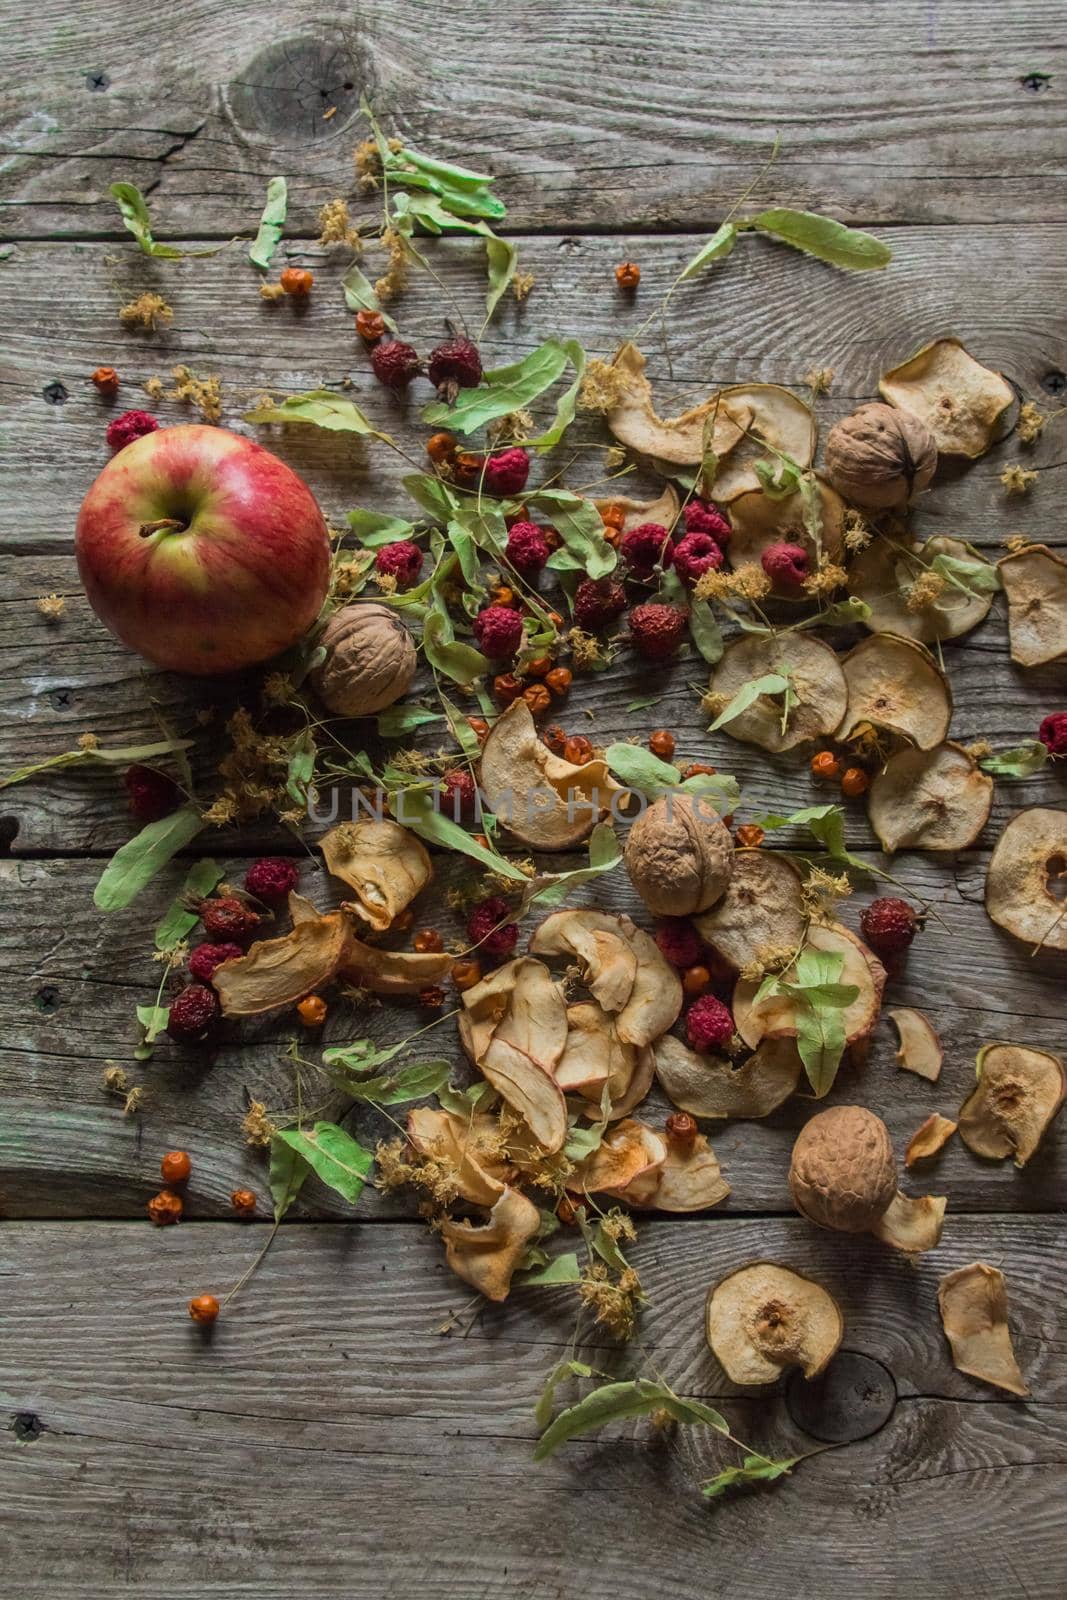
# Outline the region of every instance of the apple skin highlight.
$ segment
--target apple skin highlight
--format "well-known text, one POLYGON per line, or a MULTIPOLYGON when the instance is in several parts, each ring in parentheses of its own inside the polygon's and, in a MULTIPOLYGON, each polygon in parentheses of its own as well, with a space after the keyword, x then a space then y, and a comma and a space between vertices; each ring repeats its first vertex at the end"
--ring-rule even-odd
POLYGON ((145 435, 125 447, 102 470, 82 502, 75 532, 79 573, 94 612, 121 641, 159 667, 200 676, 222 675, 266 660, 293 645, 318 617, 328 589, 331 551, 327 526, 312 492, 288 466, 260 445, 218 427, 184 424, 145 435), (176 523, 144 532, 158 522, 176 523))

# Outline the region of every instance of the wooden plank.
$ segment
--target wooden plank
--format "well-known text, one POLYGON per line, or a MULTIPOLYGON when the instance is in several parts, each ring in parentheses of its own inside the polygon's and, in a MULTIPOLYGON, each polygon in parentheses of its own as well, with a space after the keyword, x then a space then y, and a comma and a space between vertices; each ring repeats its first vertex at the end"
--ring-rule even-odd
POLYGON ((779 132, 784 145, 777 166, 759 188, 758 202, 823 209, 860 222, 1032 220, 1064 215, 1061 174, 1065 53, 1052 0, 1006 8, 991 1, 944 0, 936 6, 829 8, 815 0, 755 0, 744 8, 682 0, 619 7, 595 0, 576 10, 562 0, 537 0, 523 10, 521 35, 489 25, 475 1, 416 11, 372 0, 342 17, 300 0, 269 16, 248 0, 224 8, 193 0, 165 19, 128 4, 106 7, 78 0, 57 17, 47 9, 11 15, 5 41, 10 74, 0 146, 7 229, 20 236, 118 232, 107 185, 121 177, 151 192, 161 235, 193 231, 222 236, 255 229, 268 177, 282 170, 290 179, 290 227, 308 234, 324 199, 352 189, 351 149, 366 131, 357 111, 361 91, 369 95, 388 125, 431 154, 497 172, 514 229, 713 228, 753 179, 779 132))
MULTIPOLYGON (((139 1216, 158 1183, 158 1161, 165 1148, 187 1148, 195 1161, 189 1208, 192 1218, 227 1216, 231 1189, 244 1184, 266 1195, 264 1158, 244 1145, 240 1126, 250 1094, 276 1110, 295 1106, 294 1080, 284 1052, 296 1032, 304 1058, 314 1061, 321 1046, 369 1036, 384 1044, 409 1037, 427 1018, 411 1005, 391 1003, 365 1011, 336 1000, 322 1035, 307 1035, 291 1013, 234 1024, 214 1057, 183 1050, 164 1039, 147 1065, 135 1062, 136 1005, 153 1001, 160 971, 152 958, 151 930, 181 878, 174 868, 126 911, 104 918, 91 905, 98 864, 83 861, 1 862, 0 959, 9 978, 0 1005, 0 1212, 11 1217, 139 1216), (120 1101, 102 1091, 102 1074, 108 1062, 118 1062, 149 1094, 143 1116, 125 1118, 120 1101)), ((902 978, 890 984, 886 1004, 917 1005, 941 1032, 947 1054, 941 1081, 934 1087, 894 1066, 895 1035, 887 1021, 879 1024, 867 1065, 842 1068, 832 1099, 867 1104, 886 1119, 898 1153, 931 1110, 953 1116, 973 1084, 974 1058, 980 1045, 998 1037, 1063 1051, 1062 1003, 1053 956, 1038 958, 994 930, 974 892, 982 861, 962 862, 957 876, 919 856, 898 863, 899 878, 915 896, 934 900, 945 925, 931 920, 911 954, 902 978)), ((951 1211, 1028 1211, 1059 1208, 1058 1153, 1064 1133, 1057 1126, 1025 1170, 976 1160, 955 1138, 937 1161, 916 1169, 906 1184, 911 1192, 947 1193, 951 1211)), ((732 1191, 726 1211, 790 1212, 786 1177, 793 1138, 815 1106, 797 1096, 766 1122, 708 1125, 732 1191)), ((464 936, 462 922, 443 908, 443 890, 463 873, 451 860, 443 863, 415 923, 436 925, 448 941, 464 936)), ((458 1083, 468 1078, 451 1021, 413 1045, 409 1059, 453 1059, 458 1083)), ((648 926, 623 874, 617 872, 574 898, 630 911, 648 926)), ((385 1198, 367 1188, 359 1215, 415 1215, 412 1197, 385 1198)), ((340 1199, 313 1184, 306 1192, 306 1216, 350 1216, 340 1199)), ((354 1125, 369 1145, 395 1131, 379 1112, 361 1111, 354 1125)), ((322 1104, 330 1091, 305 1071, 303 1104, 322 1104)), ((331 898, 320 874, 308 869, 302 885, 317 903, 331 898)), ((844 920, 854 927, 870 888, 844 906, 844 920)), ((658 1124, 669 1107, 657 1093, 642 1113, 658 1124)), ((538 920, 533 913, 523 925, 524 938, 538 920)))
MULTIPOLYGON (((0 1527, 35 1555, 20 1567, 20 1592, 32 1600, 73 1600, 118 1589, 139 1600, 190 1586, 204 1597, 338 1595, 370 1579, 381 1594, 582 1594, 644 1600, 651 1562, 660 1585, 683 1600, 724 1592, 744 1600, 811 1587, 829 1600, 919 1592, 936 1600, 1013 1591, 1048 1600, 1059 1594, 1066 1456, 1062 1220, 960 1218, 935 1255, 912 1265, 868 1242, 826 1235, 799 1222, 648 1223, 632 1253, 649 1296, 641 1342, 677 1391, 721 1405, 736 1433, 765 1451, 795 1454, 818 1446, 792 1422, 781 1395, 737 1397, 703 1344, 702 1301, 708 1283, 756 1254, 782 1260, 819 1278, 841 1298, 848 1348, 882 1363, 899 1395, 887 1424, 869 1438, 814 1456, 777 1488, 706 1507, 695 1487, 734 1456, 704 1430, 655 1435, 642 1419, 568 1445, 542 1465, 531 1463, 534 1398, 574 1327, 570 1291, 526 1292, 481 1313, 465 1338, 434 1331, 468 1300, 422 1228, 312 1226, 283 1229, 266 1264, 206 1344, 186 1321, 186 1297, 235 1280, 267 1230, 212 1226, 153 1233, 122 1225, 7 1226, 0 1237, 0 1271, 6 1287, 0 1401, 5 1413, 36 1416, 44 1430, 29 1444, 0 1428, 0 1527), (1017 1352, 1034 1396, 1017 1403, 951 1369, 935 1311, 938 1275, 977 1257, 1004 1262, 1017 1352)), ((642 1357, 594 1334, 581 1349, 595 1366, 624 1375, 640 1370, 642 1357)))

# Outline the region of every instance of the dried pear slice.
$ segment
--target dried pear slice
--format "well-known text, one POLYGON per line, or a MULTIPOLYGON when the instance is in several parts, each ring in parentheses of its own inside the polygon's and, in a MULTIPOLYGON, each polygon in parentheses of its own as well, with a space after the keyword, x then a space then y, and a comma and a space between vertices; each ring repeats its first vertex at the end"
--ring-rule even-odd
POLYGON ((1001 1159, 1013 1154, 1016 1167, 1027 1165, 1063 1105, 1067 1084, 1062 1063, 1056 1055, 1029 1047, 1005 1043, 984 1045, 977 1058, 978 1083, 959 1113, 959 1134, 972 1152, 987 1159, 1001 1159))
POLYGON ((447 1263, 457 1275, 488 1299, 502 1302, 509 1293, 512 1278, 529 1244, 537 1235, 541 1220, 538 1208, 517 1189, 506 1188, 492 1207, 487 1222, 479 1225, 466 1220, 446 1219, 440 1226, 440 1236, 444 1239, 447 1263))
POLYGON ((213 973, 212 984, 219 996, 223 1016, 254 1016, 291 1004, 331 981, 343 964, 352 939, 348 918, 343 912, 334 912, 302 917, 289 933, 276 939, 255 942, 244 956, 222 963, 213 973))
POLYGON ((666 1157, 658 1171, 655 1189, 646 1197, 632 1191, 628 1198, 631 1205, 675 1213, 688 1213, 707 1209, 721 1202, 730 1192, 730 1186, 723 1176, 717 1159, 704 1134, 698 1134, 692 1142, 684 1146, 668 1141, 666 1157))
POLYGON ((929 750, 909 748, 892 755, 871 783, 867 800, 868 819, 884 851, 891 853, 897 850, 960 851, 973 847, 990 816, 995 785, 961 746, 948 741, 929 750))
POLYGON ((626 342, 615 357, 613 369, 620 386, 620 399, 606 414, 607 425, 618 441, 640 454, 674 465, 700 465, 705 451, 704 429, 709 415, 715 415, 712 447, 721 460, 735 449, 753 418, 753 411, 742 396, 728 403, 725 395, 717 392, 697 406, 674 418, 660 418, 653 408, 651 386, 645 372, 646 358, 632 343, 626 342))
POLYGON ((808 922, 803 900, 803 884, 799 872, 782 854, 764 849, 736 849, 733 875, 721 900, 710 910, 692 919, 701 937, 723 959, 739 971, 766 958, 771 950, 798 948, 808 922))
POLYGON ((710 690, 726 704, 751 681, 774 673, 788 678, 795 698, 782 729, 783 697, 762 696, 723 726, 723 731, 735 738, 774 753, 785 752, 804 742, 834 734, 847 710, 848 692, 840 662, 830 646, 806 633, 792 631, 773 634, 746 634, 734 640, 726 648, 710 679, 710 690))
MULTIPOLYGON (((843 963, 838 982, 844 985, 856 985, 858 996, 841 1012, 847 1044, 851 1044, 869 1034, 877 1019, 886 978, 885 969, 864 943, 846 927, 836 924, 829 926, 811 925, 806 943, 817 950, 842 954, 843 963)), ((756 1004, 755 997, 761 981, 740 979, 735 987, 733 997, 733 1012, 736 1029, 746 1044, 754 1049, 763 1039, 776 1036, 795 1037, 798 1031, 795 1013, 796 1002, 787 994, 769 995, 756 1004)))
POLYGON ((662 1088, 674 1106, 697 1117, 717 1119, 761 1119, 777 1109, 795 1089, 803 1068, 796 1045, 792 1037, 765 1039, 748 1059, 737 1066, 727 1059, 696 1053, 672 1035, 665 1035, 655 1046, 656 1075, 662 1088))
POLYGON ((637 955, 627 940, 617 916, 594 908, 582 908, 553 913, 534 931, 529 948, 536 954, 551 955, 570 954, 579 962, 583 981, 598 1004, 613 1014, 621 1011, 632 995, 637 971, 637 955))
POLYGON ((648 1125, 633 1119, 624 1119, 606 1132, 598 1148, 576 1165, 567 1179, 568 1190, 574 1193, 607 1193, 629 1199, 639 1190, 643 1192, 655 1190, 658 1172, 667 1156, 667 1141, 648 1125))
POLYGON ((881 1241, 908 1254, 918 1254, 935 1248, 940 1241, 947 1198, 940 1196, 907 1197, 898 1190, 886 1210, 870 1229, 871 1234, 881 1241))
POLYGON ((735 1270, 712 1287, 707 1298, 705 1323, 707 1343, 731 1382, 742 1385, 772 1384, 788 1368, 799 1367, 807 1380, 818 1376, 837 1352, 844 1333, 843 1315, 833 1296, 814 1281, 793 1270, 768 1261, 759 1261, 735 1270))
POLYGON ((491 1207, 501 1195, 514 1170, 499 1154, 500 1126, 496 1116, 483 1113, 468 1118, 430 1107, 419 1107, 409 1112, 407 1120, 407 1138, 415 1150, 446 1167, 454 1179, 460 1197, 473 1204, 491 1207))
POLYGON ((384 995, 415 995, 428 986, 438 984, 450 974, 454 958, 447 953, 424 953, 382 950, 350 937, 347 944, 339 976, 356 987, 384 995))
POLYGON ((517 958, 499 967, 461 995, 463 1009, 456 1021, 464 1047, 475 1064, 484 1053, 496 1029, 506 1014, 512 993, 519 980, 522 963, 529 958, 517 958))
POLYGON ((566 1108, 562 1093, 549 1073, 537 1062, 503 1038, 495 1034, 478 1065, 486 1080, 527 1124, 539 1145, 549 1154, 561 1149, 566 1139, 567 1123, 566 1108))
POLYGON ((1008 628, 1012 660, 1023 666, 1036 666, 1062 659, 1067 653, 1067 560, 1044 545, 1034 545, 1003 557, 998 565, 1008 604, 1008 628))
POLYGON ((957 1123, 937 1113, 932 1113, 920 1126, 909 1140, 905 1150, 904 1165, 909 1168, 919 1161, 931 1158, 941 1150, 957 1129, 957 1123))
POLYGON ((624 533, 640 525, 650 523, 672 529, 680 514, 680 500, 674 485, 668 482, 660 495, 647 501, 639 501, 628 497, 600 498, 593 502, 599 512, 613 506, 621 508, 624 514, 622 528, 624 533))
POLYGON ((841 666, 847 687, 847 708, 836 735, 844 741, 864 723, 901 735, 922 750, 929 750, 946 739, 953 708, 951 690, 946 677, 925 647, 913 640, 881 632, 864 639, 843 658, 841 666))
POLYGON ((1004 415, 1016 398, 1013 389, 1001 374, 977 363, 957 338, 944 338, 928 344, 908 360, 884 374, 879 385, 880 393, 889 403, 918 417, 932 432, 940 455, 956 455, 974 459, 984 454, 1001 434, 1004 415))
POLYGON ((355 891, 358 901, 357 912, 376 931, 383 932, 433 878, 433 869, 429 855, 419 839, 409 830, 390 820, 341 823, 323 836, 320 845, 328 871, 355 891))
POLYGON ((512 835, 535 849, 551 851, 571 848, 585 838, 610 805, 610 794, 620 789, 600 758, 579 767, 553 755, 539 739, 529 707, 520 697, 503 714, 494 725, 483 747, 480 766, 481 788, 489 806, 512 835))
POLYGON ((986 875, 985 902, 989 918, 1015 937, 1034 946, 1063 952, 1067 946, 1067 810, 1036 807, 1018 813, 1008 822, 995 846, 986 875))
POLYGON ((864 623, 871 632, 895 634, 927 644, 961 637, 979 625, 988 616, 995 592, 967 593, 949 583, 934 600, 917 610, 908 609, 909 592, 939 554, 961 560, 983 560, 965 542, 947 536, 935 536, 911 550, 876 536, 854 559, 850 567, 850 593, 868 604, 871 613, 864 623))
POLYGON ((915 1008, 895 1008, 884 1013, 896 1028, 899 1043, 895 1058, 898 1066, 932 1082, 939 1078, 943 1061, 943 1049, 940 1039, 927 1018, 915 1008))
POLYGON ((533 1060, 550 1077, 554 1076, 567 1043, 568 1023, 565 1001, 548 968, 542 963, 529 959, 515 962, 515 981, 510 991, 505 1012, 494 1030, 487 1053, 493 1041, 502 1040, 533 1060))
POLYGON ((557 1083, 565 1094, 579 1093, 597 1100, 605 1085, 620 1096, 630 1084, 637 1061, 637 1049, 619 1039, 613 1017, 594 1002, 583 1002, 569 1006, 566 1011, 567 1033, 565 1049, 556 1066, 554 1074, 557 1083))
POLYGON ((714 483, 714 499, 723 505, 762 487, 754 468, 755 461, 774 459, 766 448, 768 444, 791 458, 802 469, 808 469, 814 457, 817 438, 817 426, 812 408, 791 391, 774 384, 753 384, 732 387, 722 391, 722 401, 737 417, 750 410, 752 420, 746 424, 747 434, 742 445, 720 464, 714 483))
MULTIPOLYGON (((815 542, 805 528, 803 496, 798 492, 777 501, 760 489, 742 494, 732 501, 728 512, 732 530, 728 551, 730 562, 734 568, 749 564, 759 565, 764 551, 779 542, 798 544, 807 550, 812 570, 817 563, 815 542)), ((840 495, 826 482, 819 477, 818 487, 821 524, 821 541, 824 558, 836 563, 841 561, 844 552, 843 523, 846 507, 840 495)), ((775 592, 794 598, 797 590, 778 585, 775 592)))
POLYGON ((1031 1393, 1018 1366, 1011 1340, 1005 1277, 1000 1270, 982 1262, 975 1262, 942 1276, 938 1290, 938 1304, 942 1323, 956 1369, 1021 1397, 1031 1393))
POLYGON ((530 949, 536 954, 575 953, 583 967, 583 979, 605 1009, 614 1009, 606 1003, 600 980, 605 951, 615 952, 618 939, 628 946, 636 961, 632 987, 615 1016, 619 1039, 639 1047, 651 1044, 672 1026, 681 1010, 683 996, 680 978, 664 958, 653 938, 626 916, 589 909, 558 911, 547 917, 531 938, 530 949))

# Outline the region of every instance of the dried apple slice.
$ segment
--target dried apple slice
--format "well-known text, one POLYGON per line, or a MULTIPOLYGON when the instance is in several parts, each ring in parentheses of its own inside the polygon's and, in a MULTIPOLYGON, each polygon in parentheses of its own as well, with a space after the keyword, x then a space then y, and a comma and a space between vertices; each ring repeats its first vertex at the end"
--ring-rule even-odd
POLYGON ((605 1085, 616 1088, 620 1095, 629 1086, 637 1061, 637 1049, 619 1039, 613 1017, 593 1001, 570 1005, 566 1010, 567 1032, 565 1048, 554 1073, 557 1084, 565 1094, 579 1093, 597 1100, 605 1085))
POLYGON ((918 1010, 911 1008, 895 1008, 885 1013, 896 1029, 899 1043, 895 1058, 898 1066, 932 1082, 939 1078, 943 1060, 943 1048, 939 1037, 926 1017, 918 1010))
POLYGON ((486 1080, 527 1124, 538 1143, 548 1154, 558 1151, 565 1142, 567 1127, 566 1106, 561 1092, 553 1079, 537 1062, 502 1038, 495 1035, 478 1065, 486 1080))
POLYGON ((1033 545, 1003 557, 998 565, 1008 604, 1008 628, 1012 660, 1023 666, 1036 666, 1062 659, 1067 653, 1067 560, 1044 545, 1033 545))
POLYGON ((367 820, 340 824, 324 835, 320 842, 327 870, 354 890, 358 900, 357 912, 375 931, 385 931, 396 917, 432 879, 433 869, 428 852, 413 833, 391 820, 367 820))
POLYGON ((490 1043, 504 1041, 530 1058, 550 1077, 554 1075, 567 1043, 568 1022, 564 998, 547 967, 536 961, 527 959, 513 963, 515 971, 506 1009, 494 1030, 490 1043))
POLYGON ((674 1106, 695 1116, 718 1119, 760 1119, 778 1108, 795 1089, 802 1070, 802 1062, 792 1037, 765 1039, 748 1059, 737 1066, 727 1059, 696 1053, 672 1035, 665 1035, 655 1046, 656 1078, 674 1106))
POLYGON ((561 850, 574 847, 585 838, 610 805, 611 794, 620 790, 603 760, 597 758, 584 765, 574 765, 552 754, 539 738, 528 706, 521 698, 512 703, 494 725, 483 747, 480 768, 481 788, 491 810, 515 837, 538 850, 561 850))
POLYGON ((497 1117, 482 1113, 466 1118, 438 1109, 419 1107, 408 1113, 407 1134, 409 1142, 415 1150, 437 1162, 454 1175, 459 1196, 473 1204, 491 1207, 501 1195, 513 1174, 513 1167, 499 1155, 499 1125, 497 1117))
POLYGON ((714 499, 724 505, 745 494, 762 488, 754 468, 755 461, 775 459, 766 445, 790 457, 803 469, 809 468, 814 457, 817 437, 816 421, 812 409, 790 390, 771 384, 752 384, 732 387, 722 391, 722 401, 736 417, 751 412, 744 441, 719 467, 714 483, 714 499))
POLYGON ((616 944, 620 939, 635 957, 634 979, 626 998, 616 1012, 616 1030, 621 1041, 641 1047, 652 1043, 672 1026, 682 1007, 682 987, 676 971, 665 961, 653 938, 624 915, 585 909, 552 913, 531 937, 530 950, 537 954, 574 954, 583 968, 583 980, 605 1010, 615 1010, 614 1002, 621 994, 621 985, 609 1004, 598 963, 607 957, 614 964, 617 957, 616 944))
POLYGON ((782 854, 763 849, 736 849, 733 874, 722 898, 712 909, 692 919, 701 937, 723 959, 739 971, 762 960, 772 950, 797 948, 803 938, 808 918, 804 907, 802 878, 796 868, 782 854))
MULTIPOLYGON (((732 533, 728 549, 729 560, 734 568, 749 564, 759 565, 766 549, 779 542, 798 544, 808 551, 812 569, 816 564, 816 545, 804 524, 804 502, 799 492, 776 501, 761 489, 740 495, 728 506, 732 533)), ((841 497, 830 485, 820 478, 818 482, 823 557, 837 564, 843 557, 843 523, 846 507, 841 497)), ((776 592, 796 599, 796 589, 789 590, 778 584, 776 592)))
POLYGON ((595 499, 593 503, 600 512, 610 507, 620 507, 624 514, 622 527, 624 532, 641 525, 650 523, 672 529, 679 515, 680 507, 679 496, 673 484, 668 482, 660 495, 647 501, 640 501, 625 497, 595 499))
POLYGON ((1031 1159, 1061 1108, 1067 1088, 1063 1065, 1058 1057, 1039 1049, 1006 1043, 992 1043, 981 1048, 977 1060, 978 1083, 959 1113, 960 1136, 974 1154, 990 1159, 1001 1159, 1013 1154, 1016 1167, 1023 1167, 1031 1159))
POLYGON ((956 455, 974 459, 984 454, 1000 434, 1004 416, 1015 399, 1014 390, 1001 374, 977 363, 957 338, 942 338, 927 345, 908 360, 886 373, 879 383, 880 392, 889 403, 918 417, 932 432, 940 455, 956 455))
POLYGON ((843 741, 865 723, 900 735, 923 750, 929 750, 946 739, 953 708, 952 696, 947 678, 925 647, 916 641, 881 632, 864 639, 843 658, 841 665, 847 688, 847 707, 836 736, 843 741))
POLYGON ((704 429, 710 415, 715 415, 712 448, 721 459, 736 447, 753 418, 753 410, 742 397, 728 403, 725 394, 714 393, 707 400, 674 418, 660 418, 653 408, 651 386, 646 375, 646 359, 636 346, 627 341, 614 358, 613 369, 620 385, 620 399, 606 414, 607 425, 618 441, 638 453, 670 464, 699 466, 705 453, 704 429))
MULTIPOLYGON (((842 954, 843 964, 838 982, 844 985, 856 985, 858 996, 841 1012, 847 1044, 867 1037, 877 1020, 886 973, 880 962, 862 941, 846 927, 836 925, 811 925, 806 943, 817 950, 842 954)), ((754 1049, 763 1039, 778 1036, 795 1037, 798 1031, 795 1012, 796 1002, 788 995, 771 995, 756 1004, 755 997, 761 981, 740 979, 734 988, 733 1013, 736 1027, 744 1042, 754 1049)))
POLYGON ((881 1241, 908 1254, 919 1254, 935 1248, 940 1241, 947 1198, 940 1196, 907 1197, 898 1190, 886 1210, 870 1229, 871 1233, 881 1241))
POLYGON ((908 747, 891 756, 869 786, 867 803, 868 819, 884 851, 891 853, 897 850, 960 851, 973 847, 988 820, 993 803, 994 783, 960 745, 947 741, 929 750, 908 747))
POLYGON ((809 1381, 822 1372, 840 1347, 844 1331, 842 1312, 831 1294, 808 1277, 770 1261, 759 1261, 733 1271, 710 1289, 706 1305, 706 1338, 709 1346, 731 1382, 742 1385, 774 1383, 786 1369, 798 1366, 809 1381))
POLYGON ((711 676, 710 690, 728 703, 753 680, 774 674, 788 678, 795 699, 788 712, 783 732, 783 697, 763 695, 724 725, 724 731, 733 737, 775 753, 787 751, 804 742, 834 734, 846 712, 848 693, 840 662, 831 647, 807 633, 791 631, 774 634, 746 634, 730 642, 711 676))
POLYGON ((627 1197, 631 1205, 684 1214, 707 1209, 721 1202, 730 1192, 730 1186, 722 1175, 719 1163, 704 1134, 698 1134, 691 1143, 684 1146, 668 1141, 666 1158, 658 1171, 655 1187, 647 1197, 633 1192, 627 1197))
POLYGON ((530 950, 538 954, 570 954, 578 961, 583 980, 595 1000, 608 1012, 619 1013, 632 995, 637 971, 637 955, 624 935, 618 916, 591 908, 554 912, 536 930, 530 941, 530 950))
POLYGON ((463 1009, 456 1020, 465 1049, 475 1063, 484 1053, 496 1029, 505 1015, 520 973, 521 962, 528 958, 518 958, 499 967, 461 995, 463 1009))
POLYGON ((1031 1393, 1018 1366, 1011 1340, 1005 1277, 1000 1270, 982 1262, 975 1262, 942 1276, 939 1284, 938 1302, 942 1325, 950 1346, 955 1369, 1021 1397, 1031 1393))
POLYGON ((990 612, 995 592, 970 593, 948 584, 937 597, 917 610, 908 609, 908 596, 938 555, 969 561, 982 559, 965 542, 946 536, 933 536, 922 545, 910 549, 877 536, 854 560, 850 568, 850 592, 871 607, 865 626, 873 633, 891 633, 927 644, 961 637, 979 625, 990 612))
POLYGON ((1060 951, 1067 950, 1067 810, 1037 807, 1021 811, 1008 822, 995 846, 987 872, 984 903, 992 921, 1031 946, 1060 951))
POLYGON ((299 921, 288 934, 273 940, 255 942, 244 956, 225 962, 216 968, 211 981, 219 996, 222 1014, 231 1017, 258 1015, 293 1003, 330 982, 343 964, 351 938, 348 917, 337 910, 322 916, 316 913, 299 921))
POLYGON ((567 1180, 567 1188, 574 1193, 607 1193, 630 1200, 637 1191, 645 1192, 655 1188, 656 1176, 667 1156, 667 1143, 661 1135, 647 1125, 633 1119, 623 1119, 606 1132, 598 1148, 576 1165, 567 1180))
POLYGON ((919 1161, 931 1158, 941 1150, 956 1130, 958 1123, 933 1112, 920 1126, 909 1140, 905 1150, 904 1165, 909 1168, 919 1161))
POLYGON ((440 1234, 444 1242, 448 1265, 457 1275, 488 1299, 500 1302, 507 1297, 513 1275, 530 1243, 537 1235, 540 1225, 540 1214, 536 1206, 518 1190, 506 1187, 491 1209, 487 1223, 478 1225, 466 1220, 446 1219, 440 1226, 440 1234))

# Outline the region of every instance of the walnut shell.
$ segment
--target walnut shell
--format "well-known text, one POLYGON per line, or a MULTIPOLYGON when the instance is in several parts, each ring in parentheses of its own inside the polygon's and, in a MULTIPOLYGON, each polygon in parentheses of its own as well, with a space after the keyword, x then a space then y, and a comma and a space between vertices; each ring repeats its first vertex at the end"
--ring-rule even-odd
POLYGON ((417 661, 415 646, 407 630, 387 606, 370 602, 348 606, 333 614, 320 639, 327 652, 326 659, 310 674, 313 687, 329 710, 343 717, 361 717, 384 709, 406 693, 414 677, 417 661))
POLYGON ((721 898, 730 880, 734 861, 731 835, 717 815, 688 795, 674 794, 661 796, 631 825, 623 856, 631 881, 647 908, 655 915, 685 916, 706 910, 721 898))
POLYGON ((884 1214, 897 1192, 896 1164, 888 1131, 881 1119, 861 1106, 834 1106, 812 1117, 795 1140, 789 1175, 790 1190, 797 1209, 817 1226, 853 1233, 868 1231, 884 1214))
POLYGON ((885 404, 876 402, 863 405, 855 413, 834 425, 826 441, 825 468, 834 488, 853 504, 872 509, 885 509, 904 505, 912 496, 928 486, 937 467, 937 448, 932 432, 919 418, 885 404))

